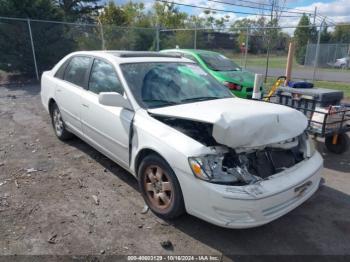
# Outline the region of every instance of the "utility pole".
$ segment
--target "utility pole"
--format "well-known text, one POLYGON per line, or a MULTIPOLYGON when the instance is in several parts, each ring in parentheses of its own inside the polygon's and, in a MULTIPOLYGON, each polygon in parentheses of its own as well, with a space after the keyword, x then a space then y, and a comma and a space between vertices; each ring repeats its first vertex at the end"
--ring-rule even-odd
POLYGON ((326 18, 325 16, 321 23, 319 28, 318 35, 316 50, 315 58, 314 62, 313 75, 312 80, 313 82, 315 81, 317 66, 318 68, 318 60, 319 56, 320 44, 321 32, 325 22, 326 18))
POLYGON ((317 6, 315 6, 314 11, 313 21, 313 25, 317 24, 316 23, 317 10, 317 6))
MULTIPOLYGON (((266 64, 266 68, 264 81, 266 84, 267 80, 268 71, 269 63, 270 47, 271 38, 271 34, 268 34, 267 45, 267 51, 266 64)), ((271 28, 270 30, 272 30, 273 14, 275 5, 275 1, 277 0, 272 0, 271 11, 271 28)), ((268 30, 270 29, 266 29, 268 30)))

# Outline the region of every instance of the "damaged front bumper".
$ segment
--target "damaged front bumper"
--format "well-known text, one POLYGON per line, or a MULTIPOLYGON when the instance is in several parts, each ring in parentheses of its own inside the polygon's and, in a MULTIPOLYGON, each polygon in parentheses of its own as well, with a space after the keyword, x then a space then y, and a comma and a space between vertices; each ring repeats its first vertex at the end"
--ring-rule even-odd
MULTIPOLYGON (((187 212, 214 224, 229 228, 247 228, 262 225, 278 218, 292 210, 308 199, 318 188, 323 164, 322 158, 317 151, 312 157, 302 161, 294 166, 255 184, 243 186, 238 186, 220 185, 206 182, 197 179, 195 184, 185 180, 193 179, 192 174, 184 174, 180 181, 186 205, 187 212)), ((177 169, 176 172, 184 172, 177 169)))

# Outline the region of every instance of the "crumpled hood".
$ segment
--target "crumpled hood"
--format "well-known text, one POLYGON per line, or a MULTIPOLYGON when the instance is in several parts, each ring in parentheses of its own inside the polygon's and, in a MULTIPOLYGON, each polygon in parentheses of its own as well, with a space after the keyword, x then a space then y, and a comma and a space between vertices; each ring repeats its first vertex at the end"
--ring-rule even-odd
POLYGON ((307 128, 307 119, 301 112, 285 106, 269 103, 243 99, 237 98, 228 98, 178 105, 153 109, 149 109, 148 112, 158 115, 174 117, 213 124, 213 131, 212 135, 217 142, 232 148, 252 148, 280 142, 300 135, 307 128))

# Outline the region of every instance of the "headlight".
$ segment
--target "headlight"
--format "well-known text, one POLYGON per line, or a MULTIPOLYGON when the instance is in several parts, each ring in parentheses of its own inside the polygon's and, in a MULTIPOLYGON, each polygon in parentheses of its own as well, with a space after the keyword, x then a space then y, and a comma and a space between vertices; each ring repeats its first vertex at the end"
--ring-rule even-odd
POLYGON ((198 178, 212 183, 229 184, 235 183, 241 181, 248 184, 256 181, 258 179, 249 173, 244 164, 244 160, 239 159, 241 164, 231 168, 224 167, 223 165, 224 155, 206 155, 199 157, 190 157, 189 162, 191 169, 194 175, 198 178))
POLYGON ((309 136, 306 132, 299 136, 300 150, 302 153, 303 151, 304 158, 309 158, 313 156, 316 151, 315 145, 315 141, 309 137, 309 136))

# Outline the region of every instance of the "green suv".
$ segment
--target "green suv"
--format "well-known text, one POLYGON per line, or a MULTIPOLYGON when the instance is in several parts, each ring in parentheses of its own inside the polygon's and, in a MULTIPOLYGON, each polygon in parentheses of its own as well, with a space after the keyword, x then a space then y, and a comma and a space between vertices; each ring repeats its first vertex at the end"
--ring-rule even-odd
MULTIPOLYGON (((252 98, 253 89, 254 83, 254 73, 242 69, 230 59, 224 56, 219 53, 210 51, 194 49, 167 49, 160 52, 168 53, 177 54, 192 60, 197 63, 211 75, 220 82, 226 86, 237 96, 243 98, 252 98)), ((262 91, 262 87, 260 87, 261 93, 262 91)))

